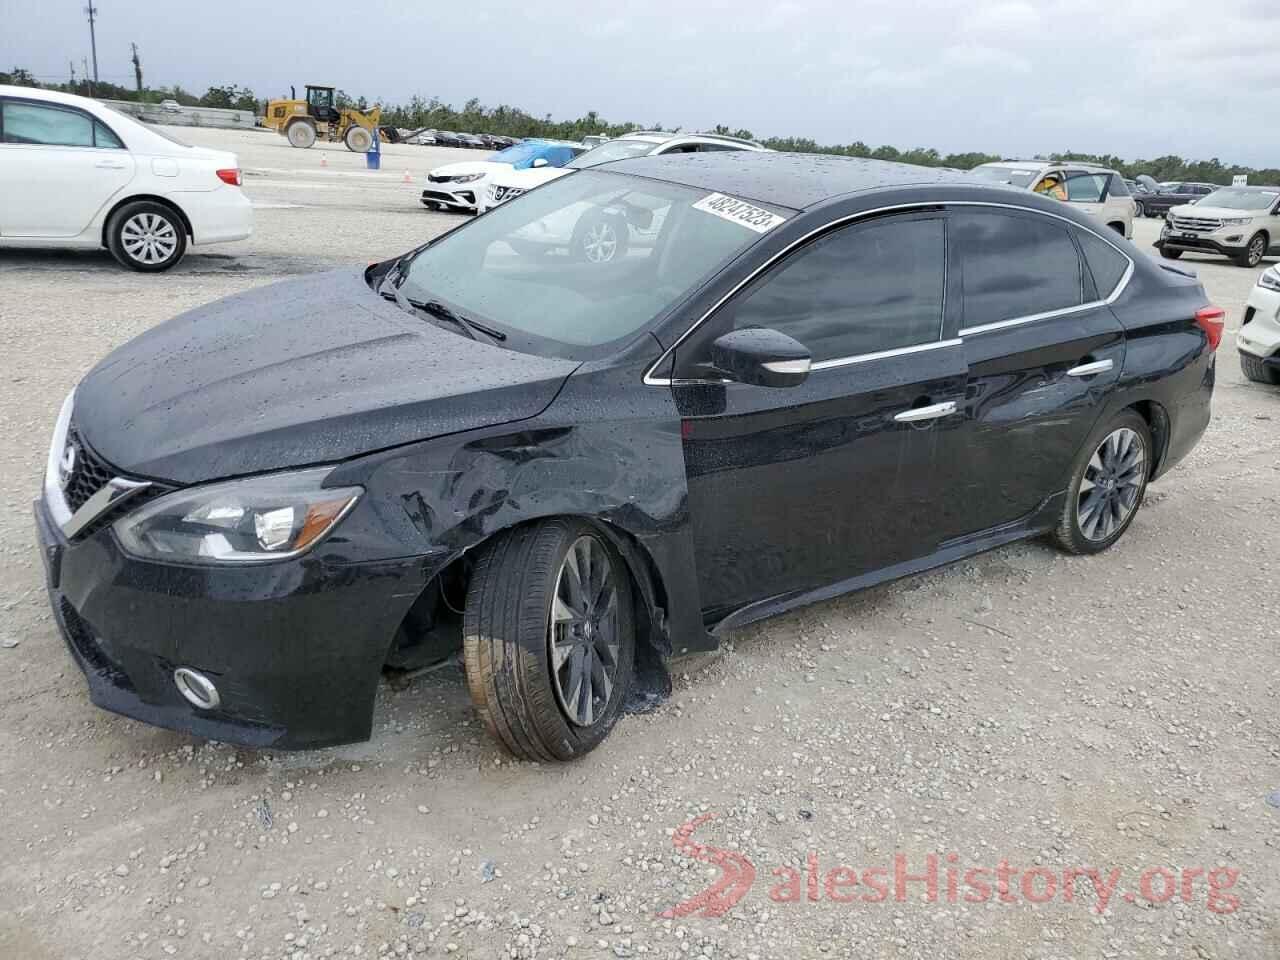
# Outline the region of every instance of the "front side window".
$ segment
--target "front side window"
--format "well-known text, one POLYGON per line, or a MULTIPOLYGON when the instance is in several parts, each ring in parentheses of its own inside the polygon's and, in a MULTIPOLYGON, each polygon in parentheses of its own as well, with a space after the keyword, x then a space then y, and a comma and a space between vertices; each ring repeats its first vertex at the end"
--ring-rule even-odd
POLYGON ((840 228, 814 241, 758 280, 748 292, 728 307, 732 328, 772 328, 792 337, 808 348, 814 362, 870 354, 937 341, 941 338, 945 276, 945 221, 937 217, 897 219, 840 228))
POLYGON ((1065 174, 1059 171, 1055 171, 1044 176, 1034 187, 1034 192, 1063 201, 1069 200, 1068 192, 1065 182, 1065 174))
POLYGON ((94 147, 94 120, 86 114, 53 106, 12 101, 5 101, 0 107, 3 111, 2 125, 4 142, 9 143, 57 146, 94 147))
POLYGON ((1065 224, 1043 216, 968 211, 955 214, 951 222, 963 280, 964 302, 964 327, 973 327, 1075 307, 1083 304, 1081 261, 1065 224))
POLYGON ((420 302, 435 301, 468 318, 483 322, 509 336, 506 347, 577 360, 601 354, 594 349, 639 333, 716 270, 786 219, 793 210, 766 210, 725 197, 683 185, 588 169, 559 178, 511 202, 500 205, 420 251, 409 264, 401 290, 403 296, 420 302), (755 210, 749 223, 734 217, 755 210))

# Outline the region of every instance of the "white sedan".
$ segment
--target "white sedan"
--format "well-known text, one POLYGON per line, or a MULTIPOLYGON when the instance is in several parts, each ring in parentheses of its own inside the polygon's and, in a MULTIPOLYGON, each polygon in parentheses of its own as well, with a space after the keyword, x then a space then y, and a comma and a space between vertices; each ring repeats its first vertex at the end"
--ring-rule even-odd
POLYGON ((93 100, 57 92, 0 85, 0 247, 108 249, 125 267, 152 272, 168 269, 180 260, 188 247, 244 239, 252 233, 252 208, 241 188, 241 171, 234 153, 189 146, 93 100))

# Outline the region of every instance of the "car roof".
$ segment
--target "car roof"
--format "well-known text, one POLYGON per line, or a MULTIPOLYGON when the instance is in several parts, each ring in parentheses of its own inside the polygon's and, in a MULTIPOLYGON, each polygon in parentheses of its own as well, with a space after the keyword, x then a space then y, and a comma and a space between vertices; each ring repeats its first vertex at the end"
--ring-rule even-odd
POLYGON ((882 188, 920 184, 949 184, 974 186, 976 178, 965 172, 868 159, 802 153, 743 151, 719 151, 715 152, 653 155, 615 161, 592 169, 652 178, 801 210, 842 195, 882 188))
POLYGON ((96 100, 71 94, 40 88, 5 85, 0 85, 0 96, 18 97, 36 100, 40 100, 74 106, 81 108, 102 106, 96 100))
POLYGON ((1051 167, 1063 167, 1068 166, 1098 172, 1116 173, 1116 169, 1088 162, 1071 160, 1019 160, 1009 159, 982 164, 979 166, 988 167, 1010 167, 1015 169, 1031 171, 1051 167))

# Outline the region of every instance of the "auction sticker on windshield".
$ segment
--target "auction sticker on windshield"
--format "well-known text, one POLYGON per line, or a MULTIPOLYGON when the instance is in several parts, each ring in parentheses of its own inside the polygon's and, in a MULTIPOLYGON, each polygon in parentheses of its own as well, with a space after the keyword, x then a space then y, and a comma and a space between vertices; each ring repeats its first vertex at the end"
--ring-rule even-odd
POLYGON ((784 222, 786 218, 728 195, 714 193, 693 204, 693 208, 741 225, 758 233, 764 233, 784 222))

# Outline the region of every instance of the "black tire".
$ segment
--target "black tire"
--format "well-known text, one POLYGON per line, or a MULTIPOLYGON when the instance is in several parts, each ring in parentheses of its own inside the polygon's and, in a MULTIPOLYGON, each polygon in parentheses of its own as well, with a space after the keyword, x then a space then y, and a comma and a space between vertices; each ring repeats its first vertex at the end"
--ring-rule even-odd
POLYGON ((1146 216, 1145 207, 1141 201, 1136 202, 1135 217, 1142 218, 1146 216))
POLYGON ((1108 226, 1121 236, 1126 237, 1126 232, 1125 223, 1117 221, 1109 223, 1108 226))
POLYGON ((108 249, 119 263, 139 272, 162 272, 175 266, 184 256, 187 245, 186 228, 182 218, 172 207, 153 201, 135 201, 124 205, 112 214, 107 224, 106 235, 108 249))
POLYGON ((367 153, 372 149, 373 141, 373 134, 368 130, 357 125, 353 125, 347 129, 343 136, 343 142, 349 151, 362 154, 367 153))
POLYGON ((292 147, 299 148, 310 148, 317 140, 317 131, 313 122, 302 120, 304 121, 295 121, 286 128, 286 138, 292 147))
MULTIPOLYGON (((580 757, 599 745, 611 731, 628 696, 633 677, 635 653, 635 621, 630 577, 624 562, 610 542, 593 527, 580 521, 552 520, 524 526, 496 537, 479 553, 468 589, 463 624, 463 651, 468 685, 472 699, 490 733, 514 756, 527 760, 565 761, 580 757), (552 668, 553 602, 561 588, 561 572, 571 549, 577 550, 585 537, 591 556, 607 558, 616 604, 611 622, 619 642, 617 650, 607 654, 614 660, 612 685, 598 712, 591 687, 585 691, 589 722, 572 718, 565 705, 564 684, 558 685, 552 668)), ((571 649, 560 668, 572 670, 580 649, 585 657, 599 649, 599 638, 606 636, 600 620, 586 635, 556 631, 554 637, 567 641, 559 649, 571 649)))
POLYGON ((1246 378, 1250 381, 1272 385, 1280 385, 1280 369, 1267 366, 1261 359, 1242 352, 1239 355, 1241 369, 1246 378))
POLYGON ((1154 449, 1150 430, 1145 420, 1133 410, 1125 410, 1097 428, 1083 447, 1073 466, 1067 498, 1059 522, 1052 535, 1059 548, 1073 554, 1095 554, 1107 549, 1122 537, 1140 510, 1153 463, 1154 449), (1102 453, 1102 444, 1120 434, 1113 449, 1117 452, 1114 469, 1109 469, 1106 460, 1094 456, 1102 453), (1139 457, 1135 463, 1129 463, 1119 452, 1131 449, 1123 446, 1126 440, 1140 445, 1139 457), (1097 492, 1092 497, 1089 489, 1081 490, 1087 476, 1097 492), (1107 479, 1122 481, 1108 485, 1107 479))
POLYGON ((582 216, 574 231, 570 245, 570 255, 574 260, 599 264, 618 262, 626 255, 629 243, 629 229, 625 218, 617 215, 599 214, 582 216))
POLYGON ((1255 268, 1260 265, 1269 248, 1269 238, 1265 232, 1259 231, 1252 236, 1243 251, 1233 259, 1237 265, 1248 268, 1255 268))
POLYGON ((1161 247, 1160 252, 1162 258, 1174 260, 1180 259, 1184 251, 1177 249, 1173 249, 1166 247, 1161 247))

